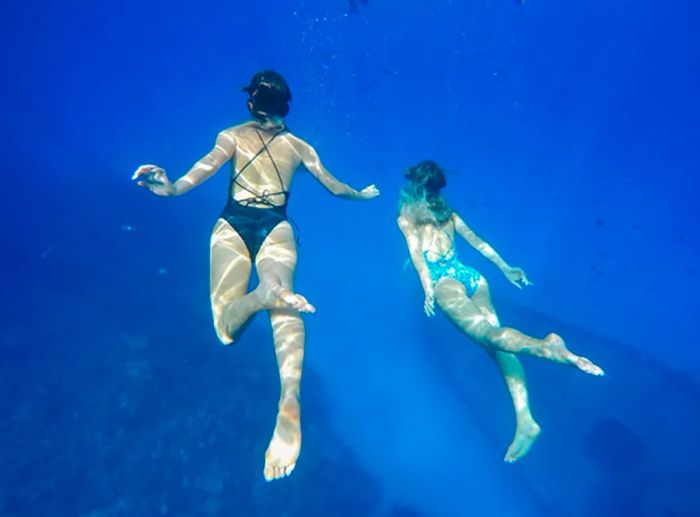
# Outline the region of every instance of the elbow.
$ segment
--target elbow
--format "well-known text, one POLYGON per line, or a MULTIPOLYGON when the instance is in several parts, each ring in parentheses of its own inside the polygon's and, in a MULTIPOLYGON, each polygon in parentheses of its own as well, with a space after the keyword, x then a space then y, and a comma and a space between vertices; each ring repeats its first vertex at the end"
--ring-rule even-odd
POLYGON ((403 215, 399 215, 397 218, 397 224, 399 228, 400 228, 402 232, 407 233, 410 229, 410 224, 408 220, 403 215))

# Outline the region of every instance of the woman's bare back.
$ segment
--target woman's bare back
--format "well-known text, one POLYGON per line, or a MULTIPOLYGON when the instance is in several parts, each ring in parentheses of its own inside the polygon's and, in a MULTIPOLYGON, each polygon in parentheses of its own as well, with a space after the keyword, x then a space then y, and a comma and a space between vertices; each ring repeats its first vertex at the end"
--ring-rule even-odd
POLYGON ((455 239, 454 232, 454 225, 451 219, 441 225, 428 223, 417 226, 417 230, 420 238, 422 252, 426 254, 428 259, 433 261, 438 260, 443 257, 450 256, 454 253, 454 243, 455 239))
POLYGON ((232 138, 235 144, 235 153, 232 159, 233 173, 236 180, 232 185, 231 196, 238 201, 243 201, 268 194, 267 200, 274 205, 281 205, 286 203, 285 193, 289 192, 294 174, 301 163, 301 157, 298 148, 299 139, 286 129, 278 127, 267 128, 256 122, 248 122, 224 131, 223 134, 232 138))

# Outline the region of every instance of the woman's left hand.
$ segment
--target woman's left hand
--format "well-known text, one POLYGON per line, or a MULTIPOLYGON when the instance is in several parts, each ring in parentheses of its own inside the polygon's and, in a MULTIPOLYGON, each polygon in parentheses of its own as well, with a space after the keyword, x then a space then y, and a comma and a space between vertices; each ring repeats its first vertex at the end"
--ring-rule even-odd
POLYGON ((361 199, 365 200, 369 200, 379 196, 380 192, 376 185, 372 184, 362 189, 359 193, 361 199))
POLYGON ((533 285, 528 279, 523 269, 515 267, 508 267, 503 271, 508 280, 514 285, 519 288, 522 288, 523 285, 528 286, 533 285))

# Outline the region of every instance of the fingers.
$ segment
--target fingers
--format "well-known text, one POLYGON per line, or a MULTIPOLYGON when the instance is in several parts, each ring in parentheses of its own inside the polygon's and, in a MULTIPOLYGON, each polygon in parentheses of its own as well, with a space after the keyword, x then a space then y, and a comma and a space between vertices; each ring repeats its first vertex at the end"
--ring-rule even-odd
POLYGON ((152 181, 148 180, 150 179, 146 179, 137 182, 137 186, 146 188, 152 191, 154 187, 160 184, 160 183, 152 181))
POLYGON ((133 180, 137 179, 139 176, 146 175, 150 174, 152 170, 155 166, 154 165, 146 164, 147 165, 143 165, 139 166, 133 174, 131 178, 133 180))
POLYGON ((371 199, 380 195, 380 192, 376 185, 372 184, 363 189, 362 192, 365 199, 371 199))
POLYGON ((528 280, 524 278, 520 278, 516 280, 511 280, 511 283, 517 287, 517 288, 522 289, 523 286, 532 286, 533 284, 528 280))
POLYGON ((165 173, 164 169, 152 164, 146 164, 138 167, 130 179, 135 180, 142 176, 149 176, 153 175, 158 179, 165 173))

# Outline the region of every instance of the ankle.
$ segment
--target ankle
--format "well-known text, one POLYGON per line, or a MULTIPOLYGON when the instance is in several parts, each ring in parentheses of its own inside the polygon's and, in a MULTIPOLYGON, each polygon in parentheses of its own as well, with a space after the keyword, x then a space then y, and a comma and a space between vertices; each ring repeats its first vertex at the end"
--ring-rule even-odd
POLYGON ((300 400, 299 393, 295 391, 289 391, 283 393, 280 397, 279 402, 279 406, 283 406, 287 403, 295 403, 299 404, 300 400))

